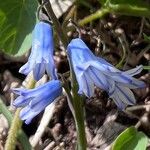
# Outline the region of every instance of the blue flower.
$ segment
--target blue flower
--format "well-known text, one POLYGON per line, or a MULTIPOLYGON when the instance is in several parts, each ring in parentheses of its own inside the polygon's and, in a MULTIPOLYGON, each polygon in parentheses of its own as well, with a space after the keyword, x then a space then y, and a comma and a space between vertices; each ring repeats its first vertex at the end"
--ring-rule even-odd
POLYGON ((77 38, 78 39, 73 39, 69 44, 67 50, 68 54, 73 66, 77 81, 79 84, 79 89, 78 93, 80 94, 84 94, 88 97, 89 97, 93 96, 94 92, 94 86, 96 86, 108 92, 110 99, 111 97, 120 109, 124 109, 127 105, 131 105, 135 104, 136 101, 134 96, 131 90, 130 89, 140 88, 145 87, 145 83, 136 79, 131 76, 133 76, 141 72, 143 68, 142 65, 128 71, 123 72, 119 70, 105 60, 101 58, 95 56, 81 39, 77 38))
POLYGON ((53 38, 53 33, 51 25, 47 23, 43 22, 38 22, 40 23, 37 23, 34 29, 33 36, 31 53, 29 57, 28 62, 20 68, 19 72, 26 75, 33 71, 33 73, 35 80, 38 80, 44 75, 45 71, 46 71, 49 76, 53 79, 57 79, 56 69, 54 64, 53 53, 54 49, 53 38))
POLYGON ((57 97, 61 95, 62 91, 62 86, 59 80, 53 80, 49 82, 46 82, 48 83, 42 85, 38 87, 33 89, 29 89, 17 88, 12 89, 14 93, 18 94, 20 96, 14 101, 13 105, 17 107, 25 107, 21 110, 20 114, 20 118, 23 120, 25 120, 25 123, 28 124, 30 123, 32 119, 42 111, 44 110, 46 106, 53 102, 57 97))

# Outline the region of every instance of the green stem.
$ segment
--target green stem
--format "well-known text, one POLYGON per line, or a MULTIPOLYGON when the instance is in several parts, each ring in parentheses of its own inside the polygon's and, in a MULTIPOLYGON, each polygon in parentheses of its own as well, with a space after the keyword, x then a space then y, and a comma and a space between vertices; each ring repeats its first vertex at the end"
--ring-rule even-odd
MULTIPOLYGON (((16 111, 12 121, 11 126, 9 130, 8 136, 6 142, 5 146, 5 150, 15 150, 17 139, 19 132, 21 132, 20 130, 22 125, 22 121, 21 121, 19 116, 20 112, 21 109, 19 107, 16 111)), ((23 83, 25 83, 25 87, 28 88, 33 88, 35 86, 35 82, 33 78, 34 77, 29 74, 26 79, 27 80, 29 81, 25 82, 23 83)), ((22 137, 21 139, 23 139, 22 137)))
POLYGON ((87 144, 85 130, 84 118, 84 114, 85 114, 83 106, 84 106, 83 103, 83 97, 79 96, 77 92, 78 90, 78 85, 76 83, 78 82, 74 82, 72 89, 73 95, 73 103, 75 115, 75 120, 77 132, 77 146, 78 150, 86 150, 87 144))
POLYGON ((75 115, 76 119, 75 120, 77 131, 77 138, 78 146, 78 150, 86 150, 87 144, 85 132, 84 116, 84 110, 82 105, 80 104, 83 104, 78 102, 81 100, 82 100, 81 97, 80 100, 79 98, 77 102, 77 99, 76 98, 76 102, 74 102, 75 115))
POLYGON ((121 69, 124 62, 126 58, 126 47, 121 38, 120 36, 119 38, 118 38, 121 44, 123 52, 123 55, 120 61, 116 66, 118 69, 121 69))
POLYGON ((107 8, 101 8, 101 9, 94 13, 86 17, 77 23, 81 26, 82 26, 90 22, 99 18, 102 18, 103 17, 111 11, 107 8))
POLYGON ((67 36, 65 35, 59 22, 53 11, 53 10, 51 6, 51 4, 49 0, 47 0, 47 3, 45 5, 48 15, 50 16, 53 22, 56 29, 56 32, 58 36, 61 40, 65 48, 67 48, 68 42, 67 36))
POLYGON ((86 150, 86 147, 87 145, 85 132, 84 117, 84 112, 83 103, 83 99, 82 97, 78 95, 77 90, 78 92, 78 87, 74 72, 71 73, 72 83, 72 92, 73 94, 70 93, 70 89, 67 82, 63 78, 62 76, 63 83, 64 82, 63 86, 66 92, 69 99, 69 102, 68 103, 71 110, 74 118, 75 120, 76 127, 77 133, 77 146, 78 150, 86 150))
POLYGON ((85 130, 84 118, 83 97, 81 97, 78 93, 78 85, 76 80, 75 73, 74 73, 71 61, 68 56, 68 58, 70 62, 71 73, 71 77, 72 93, 73 97, 72 98, 72 102, 74 109, 74 115, 73 113, 74 117, 76 126, 77 134, 77 150, 86 150, 87 144, 85 130))
POLYGON ((18 135, 18 140, 20 141, 23 148, 23 150, 31 150, 32 149, 31 145, 29 141, 29 139, 26 135, 22 130, 19 130, 18 135))
POLYGON ((110 12, 115 13, 121 14, 124 15, 135 16, 139 17, 137 16, 144 17, 150 17, 150 7, 142 6, 144 7, 139 7, 126 4, 110 4, 109 2, 108 7, 110 10, 110 12))
POLYGON ((18 129, 20 129, 22 125, 22 122, 19 118, 20 109, 17 109, 15 113, 14 118, 12 122, 11 127, 8 133, 7 142, 6 140, 5 150, 15 150, 17 139, 18 133, 18 129))
MULTIPOLYGON (((70 101, 69 102, 73 105, 74 109, 73 115, 75 120, 77 132, 78 139, 78 150, 86 150, 86 139, 85 134, 84 117, 84 113, 83 104, 83 99, 78 95, 77 91, 76 80, 72 65, 71 60, 69 58, 68 53, 67 56, 69 63, 71 75, 71 82, 73 88, 72 90, 73 94, 73 98, 70 92, 69 86, 66 83, 64 87, 64 88, 68 96, 70 101)), ((51 5, 52 4, 48 1, 45 6, 47 10, 48 15, 50 16, 54 24, 56 31, 56 32, 63 43, 63 44, 67 49, 68 41, 66 35, 63 31, 61 26, 52 9, 51 5)))
POLYGON ((146 70, 150 70, 150 66, 143 66, 143 69, 146 70))
POLYGON ((150 7, 146 7, 146 6, 141 7, 133 6, 125 4, 114 4, 108 3, 106 6, 100 9, 94 13, 86 17, 80 21, 79 22, 78 24, 82 26, 90 22, 103 17, 109 13, 112 13, 124 15, 142 17, 150 17, 150 7))

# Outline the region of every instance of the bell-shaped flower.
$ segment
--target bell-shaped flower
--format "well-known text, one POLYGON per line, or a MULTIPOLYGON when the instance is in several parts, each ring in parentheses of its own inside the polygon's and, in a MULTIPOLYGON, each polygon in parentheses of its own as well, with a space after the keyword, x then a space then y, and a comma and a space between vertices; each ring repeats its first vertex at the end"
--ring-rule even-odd
POLYGON ((80 94, 84 94, 88 97, 89 97, 93 96, 94 92, 94 86, 96 86, 108 92, 110 99, 111 97, 120 109, 124 109, 127 105, 131 105, 135 104, 136 101, 132 91, 130 89, 140 88, 145 87, 145 83, 136 79, 131 76, 133 76, 141 72, 143 68, 142 65, 128 71, 123 72, 119 70, 105 60, 99 57, 96 57, 90 50, 83 41, 80 38, 74 39, 69 43, 67 50, 70 59, 76 76, 77 81, 79 85, 79 89, 78 93, 80 94))
POLYGON ((32 46, 31 53, 29 57, 28 62, 20 68, 19 72, 26 75, 33 71, 33 73, 35 80, 38 80, 44 75, 45 71, 46 71, 50 78, 51 77, 53 79, 57 79, 56 69, 55 66, 53 56, 54 46, 53 37, 53 33, 51 25, 47 23, 40 21, 42 22, 37 23, 34 29, 33 34, 32 46))
POLYGON ((60 81, 58 80, 52 80, 48 82, 33 89, 15 88, 11 90, 18 95, 19 95, 14 102, 13 105, 17 107, 25 107, 21 110, 20 115, 21 120, 25 120, 25 123, 28 124, 30 123, 32 119, 42 111, 44 110, 46 106, 47 106, 51 103, 58 97, 61 95, 62 91, 62 86, 60 81))

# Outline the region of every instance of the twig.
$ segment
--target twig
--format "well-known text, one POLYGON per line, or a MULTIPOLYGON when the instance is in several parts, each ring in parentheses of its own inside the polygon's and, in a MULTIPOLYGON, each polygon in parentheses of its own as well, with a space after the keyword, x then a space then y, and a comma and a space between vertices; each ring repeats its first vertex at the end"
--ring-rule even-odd
POLYGON ((125 112, 130 115, 140 120, 136 123, 135 128, 139 128, 142 124, 142 123, 146 124, 147 122, 148 119, 149 121, 148 116, 150 115, 148 115, 150 112, 150 104, 146 104, 148 105, 142 105, 134 106, 126 108, 126 111, 125 112), (139 110, 140 109, 145 109, 146 112, 141 116, 143 117, 140 117, 132 113, 132 111, 139 110))
POLYGON ((142 35, 143 31, 144 21, 145 23, 145 17, 142 17, 140 29, 140 31, 137 39, 140 39, 142 35))
POLYGON ((147 109, 147 107, 150 108, 150 104, 145 104, 147 105, 138 105, 130 107, 128 107, 127 106, 126 111, 133 111, 141 109, 147 109))
POLYGON ((116 66, 118 68, 122 68, 122 66, 126 58, 127 53, 128 51, 128 57, 130 53, 128 46, 128 43, 127 43, 125 35, 123 30, 119 29, 116 29, 115 33, 118 34, 118 39, 122 48, 123 52, 123 55, 120 61, 116 66))
POLYGON ((137 59, 138 61, 142 58, 143 54, 150 50, 150 44, 142 50, 141 51, 137 56, 137 59))
POLYGON ((77 22, 76 24, 72 19, 69 19, 69 21, 76 29, 79 35, 79 38, 81 38, 81 31, 78 25, 77 26, 77 22))

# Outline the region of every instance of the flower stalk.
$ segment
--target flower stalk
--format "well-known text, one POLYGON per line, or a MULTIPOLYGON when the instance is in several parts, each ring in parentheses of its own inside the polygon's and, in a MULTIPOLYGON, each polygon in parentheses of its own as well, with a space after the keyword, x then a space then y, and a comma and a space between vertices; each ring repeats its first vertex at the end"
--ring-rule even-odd
POLYGON ((107 8, 102 8, 100 9, 96 12, 88 16, 87 16, 83 19, 78 22, 79 25, 82 26, 88 23, 90 23, 90 22, 95 20, 99 18, 102 18, 109 13, 110 13, 110 10, 107 8))
POLYGON ((78 82, 74 82, 72 89, 73 93, 73 103, 75 115, 75 121, 77 133, 77 150, 86 150, 87 144, 85 130, 84 117, 85 119, 84 113, 85 115, 83 101, 83 97, 79 96, 78 91, 78 87, 76 83, 78 82))
MULTIPOLYGON (((18 108, 15 113, 14 117, 12 121, 11 126, 9 130, 8 136, 6 141, 5 150, 15 150, 17 139, 19 133, 21 129, 22 124, 22 120, 21 122, 19 115, 21 110, 22 109, 18 108)), ((34 88, 35 84, 35 82, 31 76, 30 77, 28 83, 25 84, 26 88, 34 88)))
POLYGON ((93 21, 97 19, 102 18, 109 13, 119 14, 124 15, 130 16, 134 16, 139 17, 137 16, 144 17, 150 17, 150 7, 144 7, 140 6, 142 7, 131 6, 127 4, 114 4, 108 3, 103 7, 99 9, 99 10, 92 14, 79 21, 78 24, 82 26, 93 21))
MULTIPOLYGON (((71 76, 72 94, 72 96, 69 91, 68 92, 69 87, 66 87, 64 88, 74 109, 74 114, 73 114, 75 121, 77 133, 77 149, 80 150, 86 150, 86 138, 85 134, 84 117, 83 100, 84 99, 80 96, 79 95, 77 91, 78 91, 77 81, 76 80, 72 65, 68 55, 67 53, 70 68, 71 76)), ((51 4, 48 0, 47 3, 45 5, 48 14, 51 18, 54 24, 57 34, 61 40, 65 48, 67 48, 68 42, 66 35, 63 31, 61 26, 52 9, 51 4)), ((68 86, 67 83, 66 86, 68 86)))
POLYGON ((56 16, 53 11, 51 4, 49 0, 45 0, 45 7, 49 16, 50 16, 53 22, 58 36, 61 40, 65 48, 67 47, 68 41, 67 37, 64 33, 60 24, 56 16))
POLYGON ((14 118, 11 125, 10 130, 9 130, 7 139, 5 147, 6 150, 15 150, 17 139, 18 133, 18 129, 21 129, 22 123, 22 122, 19 117, 19 114, 21 109, 17 109, 15 113, 14 118))

